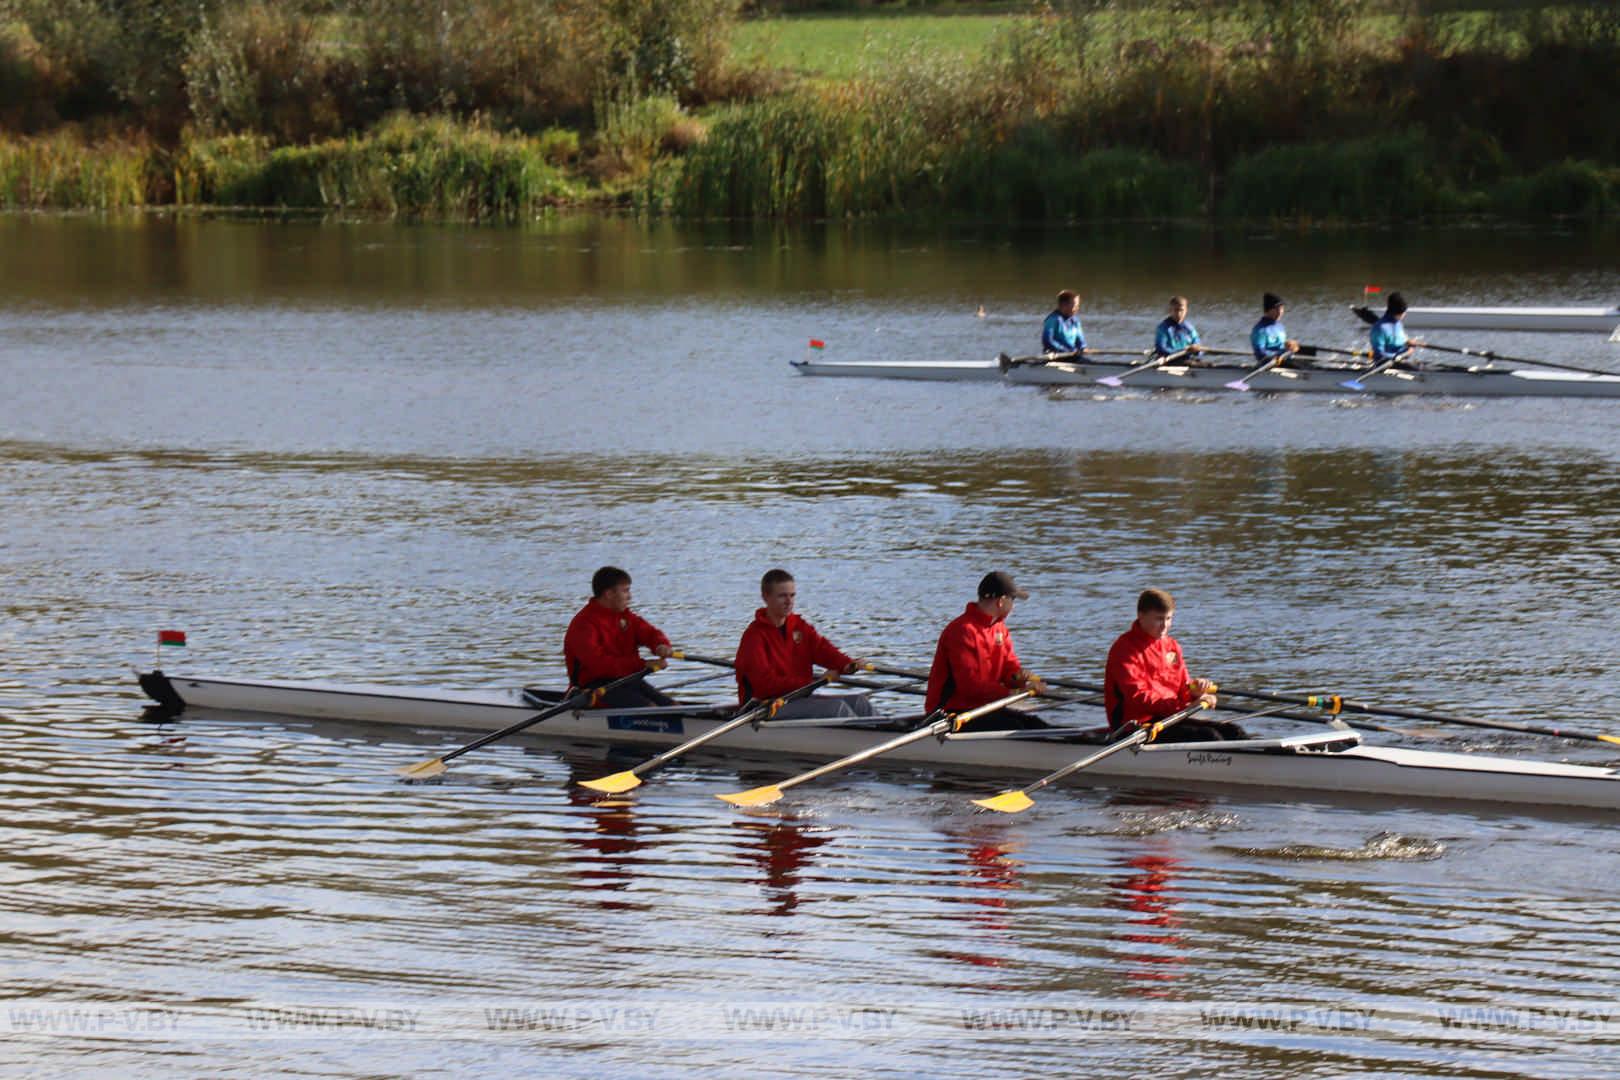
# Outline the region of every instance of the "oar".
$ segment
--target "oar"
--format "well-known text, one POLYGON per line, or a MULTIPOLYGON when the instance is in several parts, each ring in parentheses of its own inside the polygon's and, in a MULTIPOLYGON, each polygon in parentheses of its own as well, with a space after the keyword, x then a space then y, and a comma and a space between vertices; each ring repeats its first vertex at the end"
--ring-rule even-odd
POLYGON ((733 677, 730 672, 721 671, 674 683, 661 683, 657 689, 666 692, 733 677))
POLYGON ((521 731, 550 718, 573 709, 584 703, 598 700, 610 691, 652 674, 659 667, 649 666, 636 673, 620 678, 598 687, 583 690, 561 701, 556 705, 526 719, 479 738, 468 744, 439 757, 397 770, 400 775, 412 779, 426 779, 438 776, 446 771, 446 762, 490 743, 521 731))
POLYGON ((1612 376, 1620 374, 1614 371, 1560 363, 1549 361, 1505 356, 1490 350, 1481 350, 1466 348, 1445 346, 1428 343, 1417 343, 1417 347, 1430 350, 1477 357, 1491 361, 1539 366, 1587 374, 1612 376))
POLYGON ((746 724, 755 722, 762 715, 774 716, 785 703, 810 695, 833 680, 831 675, 824 675, 806 685, 774 699, 750 704, 742 708, 728 721, 669 750, 655 756, 630 769, 593 780, 582 781, 582 786, 604 793, 617 794, 634 789, 643 782, 642 778, 662 768, 677 758, 746 724))
POLYGON ((1177 352, 1163 356, 1157 357, 1145 363, 1135 366, 1116 376, 1106 376, 1094 380, 1099 384, 1117 388, 1121 386, 1123 380, 1136 373, 1153 369, 1169 363, 1186 355, 1189 350, 1183 349, 1177 352))
POLYGON ((1226 388, 1239 391, 1250 391, 1249 381, 1261 374, 1272 369, 1285 360, 1294 355, 1293 353, 1283 353, 1253 369, 1237 380, 1230 381, 1224 384, 1226 388))
POLYGON ((1037 791, 1063 778, 1121 751, 1155 739, 1164 731, 1197 712, 1208 707, 1204 702, 1198 702, 1153 723, 1139 728, 1133 733, 1087 756, 1065 766, 1020 789, 1010 789, 983 799, 973 800, 974 804, 984 809, 1016 814, 1034 805, 1029 793, 1037 791))
MULTIPOLYGON (((1615 371, 1559 363, 1548 361, 1504 356, 1489 350, 1480 350, 1458 347, 1453 347, 1422 343, 1416 347, 1477 357, 1491 361, 1498 361, 1546 367, 1588 374, 1605 375, 1616 375, 1615 371)), ((1351 308, 1361 319, 1369 324, 1377 323, 1379 316, 1370 309, 1363 306, 1351 308)))
MULTIPOLYGON (((1048 685, 1095 694, 1104 694, 1104 688, 1100 685, 1059 677, 1043 677, 1042 681, 1048 685)), ((915 678, 926 678, 926 673, 917 672, 906 669, 874 663, 868 663, 865 668, 878 673, 915 678)), ((1389 733, 1408 734, 1401 729, 1369 722, 1343 721, 1355 727, 1389 733)), ((1290 719, 1309 720, 1316 718, 1298 714, 1281 714, 1290 719)))
POLYGON ((1261 691, 1222 687, 1221 694, 1324 710, 1332 715, 1345 712, 1435 723, 1446 723, 1580 740, 1620 744, 1620 736, 1575 731, 1530 725, 1375 706, 1343 699, 1340 695, 1325 694, 1300 696, 1275 694, 1261 691))
POLYGON ((1083 362, 1090 357, 1120 356, 1125 357, 1137 357, 1146 355, 1146 350, 1086 350, 1082 352, 1074 352, 1054 354, 1043 354, 1021 357, 1013 357, 1005 352, 998 354, 997 359, 999 366, 1004 373, 1012 367, 1031 365, 1042 365, 1055 362, 1083 362))
MULTIPOLYGON (((916 680, 925 684, 930 676, 929 672, 903 668, 871 662, 862 664, 862 670, 916 680)), ((1078 699, 1067 695, 1053 694, 1043 689, 1035 692, 1032 696, 1070 704, 1082 704, 1101 703, 1100 700, 1078 699)), ((1089 686, 1062 680, 1050 680, 1043 677, 1038 677, 1041 683, 1061 686, 1074 689, 1079 689, 1092 694, 1103 694, 1103 688, 1099 686, 1089 686)), ((863 685, 858 682, 850 685, 863 685)))
POLYGON ((1365 372, 1361 372, 1349 379, 1340 381, 1339 385, 1355 391, 1362 391, 1367 388, 1362 380, 1381 374, 1398 363, 1410 357, 1412 349, 1408 348, 1398 355, 1374 366, 1365 372))
MULTIPOLYGON (((905 693, 919 693, 916 687, 904 684, 891 685, 840 676, 835 680, 842 684, 858 688, 905 693)), ((730 668, 735 668, 734 661, 720 657, 701 655, 678 650, 671 653, 672 658, 730 668)), ((864 664, 860 670, 886 674, 895 674, 925 684, 928 677, 927 672, 912 672, 888 671, 871 664, 864 664)))
POLYGON ((819 777, 865 761, 922 739, 941 736, 963 726, 980 717, 999 710, 1017 701, 1031 696, 1030 691, 1021 691, 975 709, 953 715, 937 710, 926 718, 922 727, 877 745, 777 783, 737 793, 721 794, 717 797, 734 805, 748 807, 768 805, 780 799, 787 789, 819 777))

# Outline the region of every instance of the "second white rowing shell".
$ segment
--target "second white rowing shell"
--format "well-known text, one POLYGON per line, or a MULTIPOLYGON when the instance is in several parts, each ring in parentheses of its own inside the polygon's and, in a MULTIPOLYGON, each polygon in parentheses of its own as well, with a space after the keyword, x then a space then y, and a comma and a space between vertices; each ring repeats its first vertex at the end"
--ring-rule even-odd
POLYGON ((1558 331, 1612 333, 1620 324, 1620 308, 1582 307, 1416 307, 1408 309, 1404 322, 1409 329, 1442 328, 1520 331, 1558 331))

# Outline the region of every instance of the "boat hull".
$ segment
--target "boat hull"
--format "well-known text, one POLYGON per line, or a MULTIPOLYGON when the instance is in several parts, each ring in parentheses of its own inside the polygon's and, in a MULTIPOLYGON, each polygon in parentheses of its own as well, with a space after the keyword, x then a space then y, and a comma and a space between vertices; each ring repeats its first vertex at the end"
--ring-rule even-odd
POLYGON ((1611 334, 1620 326, 1620 308, 1442 307, 1416 307, 1408 309, 1404 322, 1409 329, 1476 329, 1481 330, 1581 332, 1611 334))
MULTIPOLYGON (((1620 771, 1608 768, 1361 745, 1354 731, 1328 730, 1289 738, 1220 743, 1166 744, 1111 756, 1072 777, 1072 783, 1308 790, 1314 794, 1379 795, 1424 801, 1435 799, 1553 807, 1568 806, 1620 811, 1620 771)), ((519 691, 455 692, 389 687, 159 676, 185 708, 357 722, 400 727, 484 731, 501 729, 536 712, 519 691)), ((1088 742, 1073 728, 1064 736, 964 732, 944 739, 922 739, 884 756, 888 762, 1035 777, 1087 752, 1088 742)), ((524 733, 545 738, 634 745, 657 751, 710 731, 724 719, 711 708, 567 711, 524 733)), ((743 754, 834 760, 892 737, 892 731, 849 725, 790 721, 769 722, 720 736, 709 748, 743 754)), ((142 684, 155 697, 156 680, 147 675, 142 684)))
MULTIPOLYGON (((1620 376, 1480 365, 1476 367, 1433 367, 1418 371, 1392 370, 1367 378, 1361 391, 1342 385, 1356 376, 1355 368, 1326 366, 1266 371, 1247 381, 1250 390, 1267 393, 1319 393, 1343 396, 1360 392, 1372 396, 1561 397, 1620 398, 1620 376)), ((1103 377, 1124 375, 1133 363, 1085 362, 1014 363, 1003 372, 999 364, 959 362, 838 362, 792 361, 801 374, 828 377, 856 377, 938 381, 1004 382, 1018 385, 1083 386, 1104 394, 1116 389, 1097 382, 1103 377)), ((1120 389, 1233 393, 1226 384, 1241 379, 1253 368, 1235 365, 1169 366, 1130 374, 1120 389)))
MULTIPOLYGON (((1317 367, 1300 369, 1272 369, 1247 380, 1252 391, 1272 393, 1325 393, 1339 395, 1361 392, 1378 396, 1433 395, 1483 397, 1591 397, 1620 398, 1620 375, 1590 375, 1579 373, 1501 368, 1470 370, 1454 368, 1411 371, 1392 369, 1364 380, 1364 390, 1357 391, 1342 384, 1357 377, 1353 368, 1317 367)), ((1228 393, 1227 383, 1243 378, 1253 368, 1230 366, 1191 367, 1167 366, 1131 375, 1124 383, 1124 388, 1193 390, 1228 393)), ((1130 368, 1114 364, 1047 363, 1011 366, 1005 377, 1007 382, 1025 385, 1094 387, 1100 391, 1112 389, 1097 382, 1099 378, 1118 375, 1130 368)))
POLYGON ((1001 366, 995 361, 939 361, 841 362, 835 361, 793 360, 789 363, 801 374, 810 376, 858 377, 928 381, 968 381, 999 382, 1002 378, 1001 366))

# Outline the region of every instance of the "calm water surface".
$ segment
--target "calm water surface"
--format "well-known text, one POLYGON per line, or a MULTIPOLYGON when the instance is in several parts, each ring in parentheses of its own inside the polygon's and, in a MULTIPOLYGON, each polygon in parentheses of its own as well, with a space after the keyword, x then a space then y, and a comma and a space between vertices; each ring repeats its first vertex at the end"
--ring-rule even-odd
MULTIPOLYGON (((1015 820, 973 816, 974 776, 878 767, 806 787, 768 811, 738 812, 711 797, 771 774, 698 754, 620 803, 593 804, 571 782, 636 760, 619 752, 522 738, 467 758, 436 785, 398 784, 390 771, 462 741, 439 733, 201 715, 162 728, 143 723, 129 666, 148 665, 158 627, 188 630, 185 670, 479 688, 559 675, 561 632, 604 561, 633 570, 638 608, 693 651, 727 652, 750 616, 760 572, 790 566, 807 616, 850 651, 918 665, 986 568, 1011 568, 1034 593, 1012 616, 1021 655, 1035 670, 1094 678, 1140 587, 1160 584, 1179 595, 1177 633, 1196 667, 1226 681, 1614 731, 1620 690, 1620 451, 1616 403, 1045 394, 1028 388, 802 380, 785 366, 816 336, 832 358, 973 358, 1031 350, 1056 288, 1081 288, 1095 345, 1142 347, 1170 291, 1188 292, 1206 341, 1240 345, 1263 289, 1282 292, 1296 337, 1348 346, 1363 284, 1403 289, 1414 303, 1613 304, 1620 296, 1620 236, 1476 230, 1343 236, 696 229, 577 218, 519 230, 340 224, 0 217, 0 583, 0 728, 7 754, 1 834, 0 1059, 13 1074, 381 1075, 497 1073, 980 1074, 1134 1074, 1580 1076, 1609 1072, 1620 1040, 1619 845, 1611 818, 1516 811, 1070 787, 1015 820)), ((1413 745, 1616 764, 1605 749, 1463 729, 1428 730, 1413 745)), ((1620 369, 1620 347, 1598 337, 1505 335, 1447 340, 1620 369)))

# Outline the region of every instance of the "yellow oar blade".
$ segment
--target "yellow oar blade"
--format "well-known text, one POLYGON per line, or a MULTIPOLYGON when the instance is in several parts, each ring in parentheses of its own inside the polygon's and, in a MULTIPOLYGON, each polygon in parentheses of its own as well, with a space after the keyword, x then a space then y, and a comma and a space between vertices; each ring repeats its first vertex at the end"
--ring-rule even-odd
POLYGON ((986 798, 973 800, 974 805, 990 810, 1006 813, 1019 813, 1034 805, 1034 801, 1023 790, 1011 790, 986 798))
POLYGON ((441 758, 436 758, 397 770, 398 774, 409 779, 429 779, 440 775, 447 771, 447 767, 441 758))
POLYGON ((617 794, 631 790, 641 785, 642 781, 634 772, 627 770, 597 779, 581 781, 582 786, 600 792, 611 794, 617 794))
POLYGON ((1599 734, 1597 737, 1602 740, 1611 743, 1620 744, 1620 737, 1603 734, 1599 734))
POLYGON ((717 797, 734 805, 742 807, 764 806, 775 802, 783 797, 783 791, 777 785, 770 785, 743 792, 717 795, 717 797))

